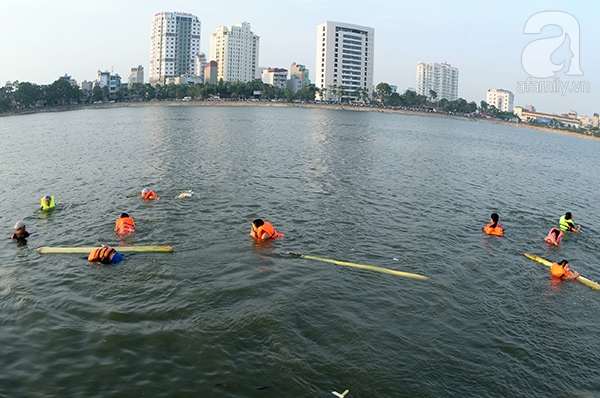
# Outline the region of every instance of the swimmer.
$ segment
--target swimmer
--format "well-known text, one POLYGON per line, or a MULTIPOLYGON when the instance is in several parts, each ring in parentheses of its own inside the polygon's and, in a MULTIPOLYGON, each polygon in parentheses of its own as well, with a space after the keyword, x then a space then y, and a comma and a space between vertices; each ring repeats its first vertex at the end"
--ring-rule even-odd
POLYGON ((40 199, 40 210, 45 211, 49 211, 54 209, 55 205, 54 196, 51 196, 47 195, 40 199))
POLYGON ((88 256, 88 261, 95 264, 114 264, 119 262, 123 259, 123 255, 117 252, 116 249, 106 245, 102 245, 102 247, 94 249, 88 256))
POLYGON ((144 188, 141 193, 141 198, 144 200, 158 200, 159 198, 159 196, 153 192, 153 191, 148 188, 144 188))
POLYGON ((558 228, 553 227, 549 232, 546 238, 543 238, 547 241, 546 242, 553 245, 558 246, 563 236, 563 232, 558 228))
POLYGON ((579 232, 581 227, 579 224, 576 228, 572 217, 572 213, 568 212, 564 214, 566 215, 561 216, 559 220, 559 227, 561 231, 565 232, 569 231, 574 232, 579 232))
POLYGON ((499 223, 499 217, 497 213, 493 213, 492 215, 491 213, 490 223, 488 224, 484 227, 482 229, 486 234, 490 235, 503 236, 504 232, 503 228, 502 227, 499 223))
POLYGON ((126 213, 122 213, 120 217, 116 220, 115 233, 118 235, 122 235, 134 232, 136 232, 135 224, 133 218, 126 213))
POLYGON ((26 231, 26 226, 24 222, 20 220, 19 219, 14 226, 15 232, 11 235, 9 239, 24 240, 31 235, 26 231))
POLYGON ((570 269, 569 263, 567 260, 563 260, 558 263, 553 263, 550 269, 550 272, 553 277, 565 280, 575 279, 579 277, 580 275, 578 272, 570 269))
POLYGON ((278 233, 272 225, 268 222, 261 219, 255 219, 252 223, 251 227, 250 236, 260 241, 267 239, 284 238, 284 234, 278 233))

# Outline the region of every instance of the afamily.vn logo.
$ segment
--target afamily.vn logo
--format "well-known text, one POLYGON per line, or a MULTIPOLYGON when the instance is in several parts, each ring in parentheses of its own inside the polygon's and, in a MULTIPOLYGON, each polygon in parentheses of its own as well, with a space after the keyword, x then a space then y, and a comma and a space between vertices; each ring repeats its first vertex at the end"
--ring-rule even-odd
POLYGON ((524 82, 517 82, 517 92, 552 92, 564 95, 568 92, 589 92, 589 82, 579 81, 563 81, 557 80, 559 75, 570 76, 583 76, 580 64, 580 28, 578 20, 570 14, 560 11, 545 11, 533 15, 527 21, 524 28, 524 34, 540 36, 544 27, 558 27, 561 32, 558 36, 543 37, 532 41, 524 48, 521 59, 523 68, 531 77, 524 82), (535 80, 554 78, 551 80, 535 80))

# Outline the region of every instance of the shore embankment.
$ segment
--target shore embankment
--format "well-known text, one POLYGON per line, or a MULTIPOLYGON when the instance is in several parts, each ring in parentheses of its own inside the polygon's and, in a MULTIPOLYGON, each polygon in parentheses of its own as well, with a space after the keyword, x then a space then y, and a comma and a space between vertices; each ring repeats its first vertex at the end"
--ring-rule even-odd
POLYGON ((218 100, 214 101, 160 101, 138 102, 122 102, 95 104, 83 104, 36 108, 20 109, 0 115, 1 116, 13 116, 49 112, 57 112, 92 109, 102 109, 128 107, 145 107, 186 106, 190 107, 207 106, 219 107, 230 106, 278 107, 285 108, 304 108, 370 112, 375 112, 432 117, 450 118, 475 122, 492 123, 533 130, 543 131, 596 140, 600 140, 600 137, 586 134, 523 123, 510 122, 497 119, 492 119, 455 115, 418 110, 374 107, 368 106, 355 106, 332 104, 298 103, 255 101, 239 101, 218 100))

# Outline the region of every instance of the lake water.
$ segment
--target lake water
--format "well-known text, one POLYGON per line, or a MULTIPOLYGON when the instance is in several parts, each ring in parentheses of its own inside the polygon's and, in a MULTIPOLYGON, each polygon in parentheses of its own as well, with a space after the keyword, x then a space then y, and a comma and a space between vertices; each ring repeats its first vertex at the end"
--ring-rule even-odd
POLYGON ((0 397, 330 397, 349 388, 349 397, 600 397, 600 293, 576 282, 552 283, 547 268, 522 256, 527 251, 555 261, 565 258, 584 276, 600 282, 599 141, 482 122, 396 114, 293 108, 151 106, 41 114, 0 118, 0 226, 8 238, 16 221, 23 218, 31 235, 25 246, 7 239, 0 247, 0 397), (81 254, 37 254, 40 246, 91 246, 100 244, 173 245, 174 253, 125 253, 125 261, 113 266, 91 266, 81 254), (422 274, 431 279, 423 281, 289 256, 288 251, 422 274), (560 247, 550 248, 541 240, 568 210, 583 231, 565 236, 560 247), (248 235, 252 219, 268 219, 286 238, 256 246, 248 235), (121 242, 113 235, 114 221, 124 211, 135 219, 139 232, 121 242), (501 238, 484 235, 480 229, 496 211, 507 233, 501 238), (59 207, 52 213, 39 213, 39 198, 54 194, 59 207), (143 203, 138 196, 143 187, 151 187, 162 200, 143 203), (188 189, 195 195, 184 200, 173 199, 188 189))

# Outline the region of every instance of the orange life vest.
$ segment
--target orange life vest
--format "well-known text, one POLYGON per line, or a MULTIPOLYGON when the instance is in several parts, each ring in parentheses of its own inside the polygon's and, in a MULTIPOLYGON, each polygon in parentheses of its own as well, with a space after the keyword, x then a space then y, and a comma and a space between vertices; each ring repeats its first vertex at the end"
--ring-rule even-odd
POLYGON ((148 190, 145 194, 142 195, 142 199, 146 200, 150 200, 157 199, 158 197, 152 190, 148 190))
POLYGON ((264 220, 264 224, 257 229, 256 233, 256 237, 260 240, 263 234, 266 233, 270 236, 268 237, 274 239, 277 238, 283 238, 285 234, 282 234, 278 233, 270 223, 264 220))
POLYGON ((116 233, 120 235, 135 232, 135 225, 132 217, 123 217, 116 220, 116 225, 115 229, 116 233))
POLYGON ((500 224, 496 222, 496 227, 492 227, 494 223, 490 223, 484 227, 483 230, 486 234, 491 235, 499 236, 503 236, 504 232, 504 231, 500 224))
POLYGON ((553 263, 550 269, 550 272, 553 277, 560 278, 567 275, 562 265, 561 265, 557 263, 553 263))
POLYGON ((95 249, 89 254, 88 259, 89 262, 99 263, 106 264, 111 264, 111 255, 117 251, 113 248, 108 246, 105 246, 100 248, 95 249))

